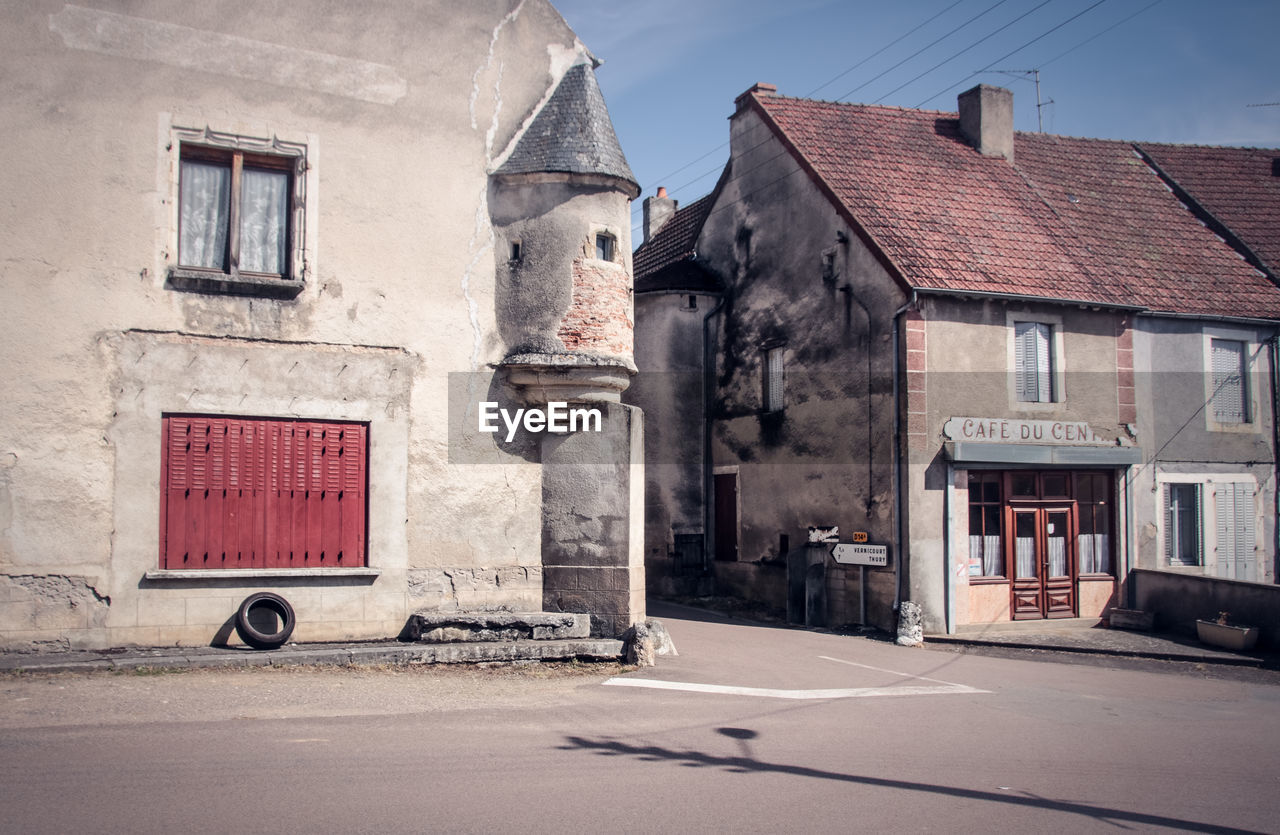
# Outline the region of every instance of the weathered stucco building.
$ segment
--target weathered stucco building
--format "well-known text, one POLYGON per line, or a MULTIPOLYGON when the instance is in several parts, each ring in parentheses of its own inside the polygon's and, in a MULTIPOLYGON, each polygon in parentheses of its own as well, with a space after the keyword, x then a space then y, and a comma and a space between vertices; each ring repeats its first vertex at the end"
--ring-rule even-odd
POLYGON ((228 2, 193 4, 90 1, 14 3, 0 11, 1 144, 8 150, 0 209, 2 351, 10 370, 0 417, 0 644, 6 647, 201 644, 226 638, 240 599, 259 589, 280 592, 296 609, 299 641, 394 636, 420 608, 588 611, 597 634, 616 634, 642 615, 640 413, 617 402, 633 364, 629 202, 638 192, 595 82, 593 58, 546 0, 249 6, 228 2), (484 409, 543 409, 548 400, 597 411, 595 423, 556 433, 526 419, 517 430, 483 431, 484 409))
POLYGON ((1015 133, 1009 91, 982 85, 960 95, 958 113, 829 103, 780 97, 771 85, 757 85, 736 100, 729 161, 713 193, 680 211, 657 197, 645 202, 666 224, 649 230, 637 254, 637 355, 644 383, 632 394, 650 417, 650 438, 705 429, 701 455, 649 473, 646 546, 654 587, 687 570, 679 537, 704 537, 701 567, 719 589, 765 601, 804 623, 893 625, 900 601, 921 603, 927 631, 1008 620, 1100 616, 1125 603, 1128 570, 1142 566, 1273 584, 1276 578, 1276 337, 1280 308, 1270 225, 1232 219, 1280 215, 1274 151, 1226 150, 1236 186, 1212 190, 1195 177, 1219 151, 1015 133), (691 383, 652 381, 681 362, 701 366, 707 408, 696 417, 670 407, 671 391, 691 383), (843 557, 839 563, 826 543, 809 544, 809 529, 838 525, 843 557), (1219 198, 1217 211, 1193 197, 1198 187, 1219 198), (1175 159, 1188 172, 1184 186, 1174 180, 1175 159))

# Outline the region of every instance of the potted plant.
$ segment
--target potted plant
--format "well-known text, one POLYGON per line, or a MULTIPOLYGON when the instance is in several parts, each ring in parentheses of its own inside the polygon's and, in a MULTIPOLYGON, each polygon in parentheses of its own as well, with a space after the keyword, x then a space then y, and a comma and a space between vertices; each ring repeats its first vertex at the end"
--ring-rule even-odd
POLYGON ((1197 620, 1197 632, 1199 640, 1204 643, 1236 651, 1247 651, 1255 646, 1260 631, 1258 627, 1233 624, 1229 623, 1229 612, 1219 612, 1217 620, 1197 620))

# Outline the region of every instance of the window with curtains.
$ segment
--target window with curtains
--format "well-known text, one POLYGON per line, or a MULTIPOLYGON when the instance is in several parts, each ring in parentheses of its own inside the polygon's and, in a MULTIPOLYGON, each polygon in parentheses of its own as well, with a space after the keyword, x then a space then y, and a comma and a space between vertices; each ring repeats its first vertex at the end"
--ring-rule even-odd
POLYGON ((177 243, 175 264, 168 273, 170 287, 207 292, 262 295, 289 298, 301 291, 302 277, 303 198, 306 151, 303 145, 202 131, 175 129, 177 148, 177 243))
POLYGON ((1110 574, 1112 570, 1111 547, 1111 521, 1110 479, 1102 473, 1080 473, 1075 475, 1075 496, 1077 504, 1077 545, 1079 574, 1110 574))
POLYGON ((970 472, 968 482, 969 518, 969 566, 968 573, 971 578, 993 577, 1000 578, 1005 577, 1003 545, 1001 530, 1003 492, 1002 488, 1003 474, 999 472, 970 472))
POLYGON ((1211 396, 1212 417, 1215 421, 1222 424, 1244 424, 1250 422, 1248 388, 1247 384, 1245 343, 1238 340, 1212 338, 1210 342, 1211 396))
POLYGON ((1055 366, 1053 354, 1053 325, 1041 322, 1014 322, 1014 362, 1016 399, 1020 402, 1053 402, 1057 399, 1053 381, 1055 366))

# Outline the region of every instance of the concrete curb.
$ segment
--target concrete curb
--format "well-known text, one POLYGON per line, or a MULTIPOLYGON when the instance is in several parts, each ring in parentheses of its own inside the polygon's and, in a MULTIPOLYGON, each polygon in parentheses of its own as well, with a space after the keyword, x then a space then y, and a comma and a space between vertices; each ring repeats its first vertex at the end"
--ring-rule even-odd
POLYGON ((1199 652, 1192 650, 1180 652, 1174 651, 1147 650, 1054 643, 1039 643, 1026 641, 985 639, 951 635, 925 635, 925 644, 944 644, 1070 653, 1184 662, 1215 664, 1227 666, 1242 666, 1265 667, 1277 665, 1275 659, 1209 651, 1199 652))
POLYGON ((75 652, 31 656, 15 655, 0 656, 0 672, 45 673, 236 668, 274 666, 380 666, 566 660, 619 661, 624 651, 621 640, 599 639, 567 639, 559 640, 426 644, 388 643, 297 646, 265 651, 209 648, 150 650, 143 649, 121 653, 75 652))

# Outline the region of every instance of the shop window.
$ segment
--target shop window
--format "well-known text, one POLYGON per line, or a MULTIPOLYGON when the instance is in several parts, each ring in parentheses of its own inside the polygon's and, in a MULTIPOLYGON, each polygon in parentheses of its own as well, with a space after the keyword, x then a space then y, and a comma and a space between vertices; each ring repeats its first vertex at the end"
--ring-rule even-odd
POLYGON ((1238 340, 1212 338, 1210 342, 1211 394, 1213 419, 1220 424, 1244 424, 1250 422, 1249 405, 1246 344, 1238 340))
POLYGON ((1103 474, 1082 473, 1075 476, 1075 489, 1077 505, 1077 547, 1080 574, 1110 574, 1112 570, 1110 499, 1109 479, 1103 474))
POLYGON ((999 472, 977 472, 969 474, 969 577, 974 578, 1001 578, 1005 577, 1002 531, 1002 478, 999 472))
POLYGON ((1203 555, 1201 522, 1201 485, 1194 483, 1165 483, 1164 488, 1165 526, 1165 561, 1171 566, 1203 566, 1203 555))
POLYGON ((1052 402, 1056 400, 1053 381, 1056 365, 1053 355, 1053 329, 1051 325, 1043 322, 1014 322, 1014 359, 1016 400, 1020 402, 1052 402))

